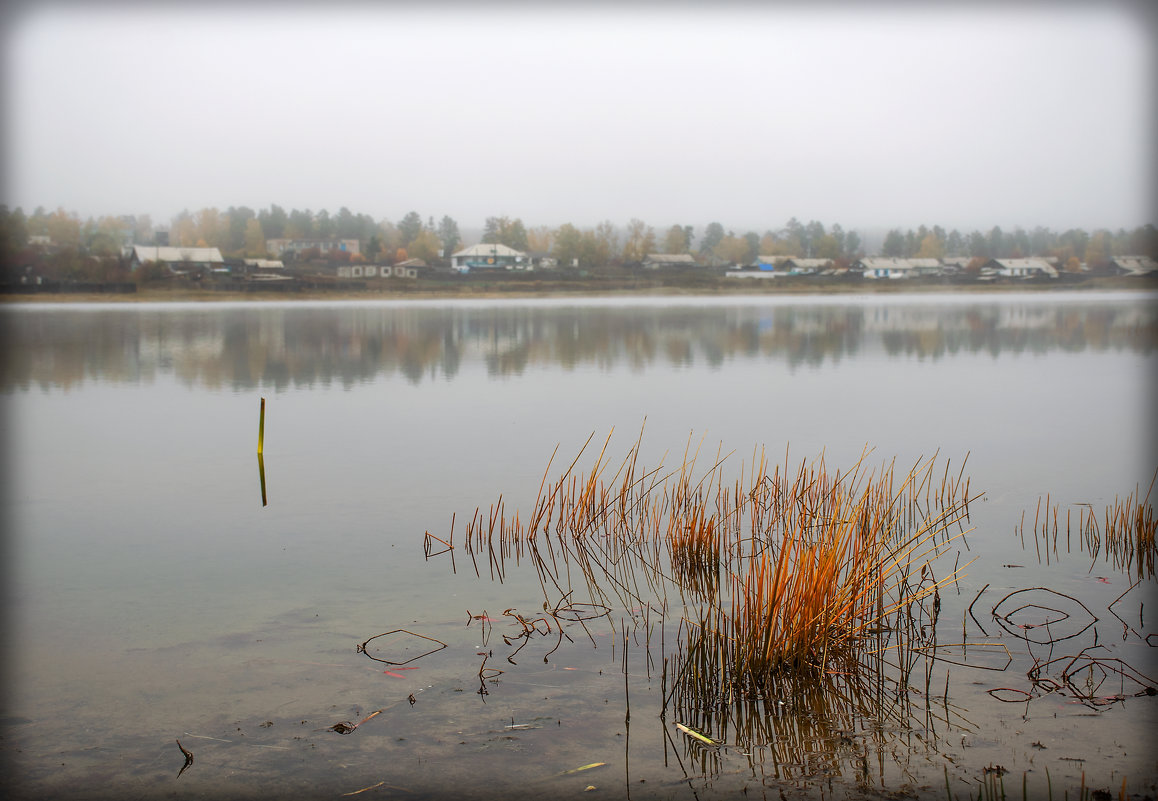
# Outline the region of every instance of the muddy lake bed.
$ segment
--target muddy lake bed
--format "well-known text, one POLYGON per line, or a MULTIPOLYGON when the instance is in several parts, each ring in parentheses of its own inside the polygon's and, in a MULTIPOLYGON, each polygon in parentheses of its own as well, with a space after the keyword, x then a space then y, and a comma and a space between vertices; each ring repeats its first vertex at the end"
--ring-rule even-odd
POLYGON ((1054 798, 1158 796, 1154 552, 1081 536, 1087 517, 1147 489, 1158 465, 1153 376, 1158 373, 1158 312, 1152 292, 1085 292, 1072 295, 547 299, 185 304, 11 304, 4 306, 5 564, 3 775, 8 798, 735 798, 1054 798), (637 442, 640 464, 675 472, 698 447, 697 477, 718 467, 723 486, 749 474, 762 453, 785 474, 820 457, 830 468, 912 466, 936 459, 935 475, 968 477, 968 516, 931 566, 941 586, 936 619, 903 658, 889 650, 872 682, 846 669, 785 674, 759 699, 728 698, 711 715, 674 687, 694 598, 653 585, 628 591, 592 589, 576 556, 556 553, 553 585, 528 550, 465 544, 471 519, 526 520, 542 489, 579 455, 575 471, 589 470, 607 437, 608 479, 637 442), (262 461, 256 455, 260 398, 267 402, 262 461))

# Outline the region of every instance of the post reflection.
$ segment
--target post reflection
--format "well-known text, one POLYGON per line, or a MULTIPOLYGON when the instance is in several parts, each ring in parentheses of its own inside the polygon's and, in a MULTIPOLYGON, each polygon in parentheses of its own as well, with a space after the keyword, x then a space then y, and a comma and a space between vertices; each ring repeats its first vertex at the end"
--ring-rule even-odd
POLYGON ((268 506, 266 479, 263 455, 259 450, 257 457, 262 505, 264 507, 268 506))

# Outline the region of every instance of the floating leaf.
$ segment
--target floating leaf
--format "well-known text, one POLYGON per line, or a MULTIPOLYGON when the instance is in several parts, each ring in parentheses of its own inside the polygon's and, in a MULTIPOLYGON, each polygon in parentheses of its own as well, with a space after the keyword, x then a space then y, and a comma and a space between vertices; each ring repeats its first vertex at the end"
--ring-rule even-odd
POLYGON ((675 723, 675 725, 679 730, 692 737, 706 744, 713 746, 719 745, 716 741, 680 723, 675 723))
POLYGON ((597 762, 579 767, 568 771, 564 771, 562 775, 569 775, 599 767, 606 765, 606 762, 597 762))

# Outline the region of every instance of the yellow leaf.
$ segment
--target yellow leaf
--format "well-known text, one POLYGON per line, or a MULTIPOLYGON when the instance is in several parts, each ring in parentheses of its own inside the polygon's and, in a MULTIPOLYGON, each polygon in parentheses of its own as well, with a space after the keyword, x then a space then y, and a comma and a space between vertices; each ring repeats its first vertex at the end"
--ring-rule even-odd
POLYGON ((717 745, 718 743, 712 739, 684 725, 677 722, 675 725, 679 730, 696 739, 709 745, 717 745))
POLYGON ((607 763, 601 762, 596 762, 575 769, 564 771, 562 775, 568 775, 595 768, 605 765, 607 763))

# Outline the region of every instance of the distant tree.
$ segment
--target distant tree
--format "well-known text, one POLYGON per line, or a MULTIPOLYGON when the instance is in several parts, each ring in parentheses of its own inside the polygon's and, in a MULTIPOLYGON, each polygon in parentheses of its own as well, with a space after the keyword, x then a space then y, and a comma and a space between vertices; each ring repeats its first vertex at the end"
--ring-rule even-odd
POLYGON ((656 246, 654 231, 643 221, 637 218, 632 218, 627 225, 625 239, 622 251, 622 259, 628 263, 642 261, 647 254, 655 252, 656 246))
POLYGON ((146 214, 136 215, 133 221, 132 240, 134 243, 145 244, 150 244, 153 242, 155 233, 153 224, 150 215, 146 214))
POLYGON ((381 238, 376 234, 370 236, 364 249, 363 253, 370 262, 376 262, 384 251, 381 238))
POLYGON ((484 230, 481 242, 483 244, 499 244, 501 237, 501 229, 509 221, 504 217, 487 217, 484 223, 484 230))
POLYGON ((683 249, 678 252, 686 253, 690 253, 694 239, 694 228, 690 225, 685 225, 683 228, 683 249))
POLYGON ((246 247, 246 234, 248 222, 257 218, 255 212, 247 207, 236 207, 230 206, 224 214, 226 229, 227 229, 222 246, 225 252, 232 253, 242 252, 246 247))
POLYGON ((246 256, 253 258, 263 258, 266 254, 266 241, 263 229, 259 219, 252 218, 247 221, 244 236, 244 249, 246 256))
POLYGON ((948 235, 945 246, 946 254, 952 256, 960 256, 965 255, 965 242, 964 238, 958 230, 954 229, 948 235))
POLYGON ((333 234, 336 238, 343 239, 363 239, 363 234, 361 222, 346 206, 342 206, 333 218, 334 230, 333 234))
POLYGON ((919 246, 919 241, 916 234, 912 229, 908 229, 904 235, 904 242, 903 251, 901 255, 906 258, 914 256, 919 246))
POLYGON ((829 232, 837 244, 838 254, 842 256, 846 255, 846 241, 845 243, 846 234, 841 225, 834 223, 829 232))
POLYGON ((934 233, 928 233, 921 242, 921 243, 916 255, 920 258, 934 258, 939 259, 943 257, 944 251, 941 240, 934 233))
POLYGON ((812 257, 833 260, 842 257, 841 249, 837 242, 837 238, 830 233, 821 235, 811 241, 811 247, 812 257))
POLYGON ((277 205, 271 205, 268 210, 263 210, 258 213, 258 220, 261 224, 264 232, 270 238, 275 239, 284 237, 284 230, 288 220, 287 215, 283 208, 277 205))
POLYGON ((1035 256, 1045 255, 1056 246, 1057 237, 1050 229, 1037 225, 1029 235, 1029 242, 1028 253, 1035 256))
POLYGON ((49 214, 43 206, 38 206, 27 219, 27 228, 29 235, 48 235, 48 224, 49 214))
POLYGON ((452 254, 458 250, 461 239, 458 226, 455 220, 448 216, 444 216, 438 226, 437 232, 443 252, 443 256, 449 258, 452 254))
POLYGON ((421 259, 429 263, 437 258, 442 245, 435 231, 423 229, 410 244, 407 249, 409 257, 421 259))
POLYGON ((972 231, 968 238, 968 255, 973 258, 990 258, 989 245, 985 235, 978 231, 972 231))
POLYGON ((1090 237, 1085 253, 1085 261, 1088 268, 1093 271, 1102 271, 1108 268, 1113 256, 1112 251, 1112 234, 1106 230, 1096 230, 1090 237))
POLYGON ((669 254, 682 254, 687 252, 687 239, 684 228, 678 225, 674 225, 666 232, 663 244, 663 252, 669 254))
POLYGON ((388 255, 402 245, 401 241, 402 237, 396 226, 388 220, 383 220, 377 227, 375 233, 380 239, 384 253, 388 255))
POLYGON ((215 208, 208 207, 200 210, 195 214, 196 236, 199 247, 225 247, 226 233, 226 222, 220 212, 215 208))
POLYGON ((316 214, 314 221, 314 226, 317 237, 321 239, 330 239, 334 238, 336 231, 336 225, 334 221, 327 210, 323 209, 316 214))
POLYGON ((1131 233, 1129 243, 1129 255, 1144 255, 1154 259, 1158 259, 1158 231, 1152 223, 1137 228, 1131 233))
POLYGON ((527 231, 521 218, 516 218, 510 225, 509 229, 504 234, 504 240, 503 244, 520 251, 525 251, 529 249, 527 231))
POLYGON ((283 232, 284 237, 290 239, 307 239, 316 237, 313 214, 309 209, 301 210, 293 209, 289 212, 287 223, 283 232))
POLYGON ((1063 262, 1064 266, 1063 268, 1065 272, 1072 273, 1079 273, 1081 270, 1081 261, 1075 256, 1070 256, 1067 260, 1063 262))
POLYGON ((1069 229, 1058 237, 1058 244, 1063 247, 1068 246, 1072 248, 1075 255, 1081 260, 1086 259, 1086 249, 1090 239, 1089 235, 1086 231, 1079 229, 1069 229))
POLYGON ((616 227, 610 220, 604 220, 598 224, 592 233, 592 266, 606 266, 620 260, 619 237, 616 227))
POLYGON ((749 231, 744 236, 747 248, 743 264, 754 264, 759 254, 760 238, 755 232, 749 231))
POLYGON ((824 225, 820 221, 812 220, 805 227, 803 233, 802 245, 807 256, 815 256, 818 243, 826 234, 824 225))
POLYGON ((483 244, 502 244, 520 251, 525 251, 529 249, 527 231, 521 219, 517 218, 513 220, 505 216, 487 218, 484 225, 484 234, 482 240, 483 244))
POLYGON ((0 205, 0 254, 8 256, 25 247, 28 240, 27 220, 22 209, 18 207, 10 212, 6 205, 0 205))
POLYGON ((549 253, 552 249, 554 232, 549 226, 541 225, 527 231, 528 249, 533 252, 540 253, 549 253))
POLYGON ((569 222, 559 227, 555 232, 552 253, 562 267, 571 267, 576 260, 581 258, 583 249, 583 237, 582 232, 569 222))
POLYGON ((127 223, 119 217, 106 216, 97 221, 89 220, 84 227, 85 231, 83 238, 84 245, 91 254, 102 257, 114 257, 119 256, 123 246, 128 243, 131 236, 127 223))
POLYGON ((399 247, 395 252, 394 259, 395 263, 406 261, 409 257, 407 249, 403 247, 399 247))
POLYGON ((711 254, 723 239, 725 235, 725 228, 718 222, 711 222, 706 227, 700 241, 699 248, 700 253, 711 254))
POLYGON ((904 233, 903 235, 899 229, 890 229, 886 235, 882 248, 882 254, 887 257, 901 257, 904 255, 906 246, 904 233))
POLYGON ((745 238, 735 236, 733 232, 728 232, 718 244, 713 248, 712 255, 728 264, 742 265, 747 262, 749 250, 749 243, 745 238))
POLYGON ((1000 226, 995 226, 990 231, 987 237, 987 244, 990 258, 1005 258, 1007 255, 1007 245, 1005 235, 1000 226))
POLYGON ((420 215, 415 211, 411 211, 400 220, 397 226, 401 239, 401 246, 406 247, 415 240, 422 231, 423 227, 420 215))
POLYGON ((173 218, 170 228, 170 245, 184 247, 193 247, 196 243, 198 234, 197 225, 191 214, 187 210, 183 210, 173 218))
POLYGON ((859 234, 855 231, 850 231, 846 234, 844 252, 849 259, 854 259, 859 258, 862 254, 862 247, 859 234))

